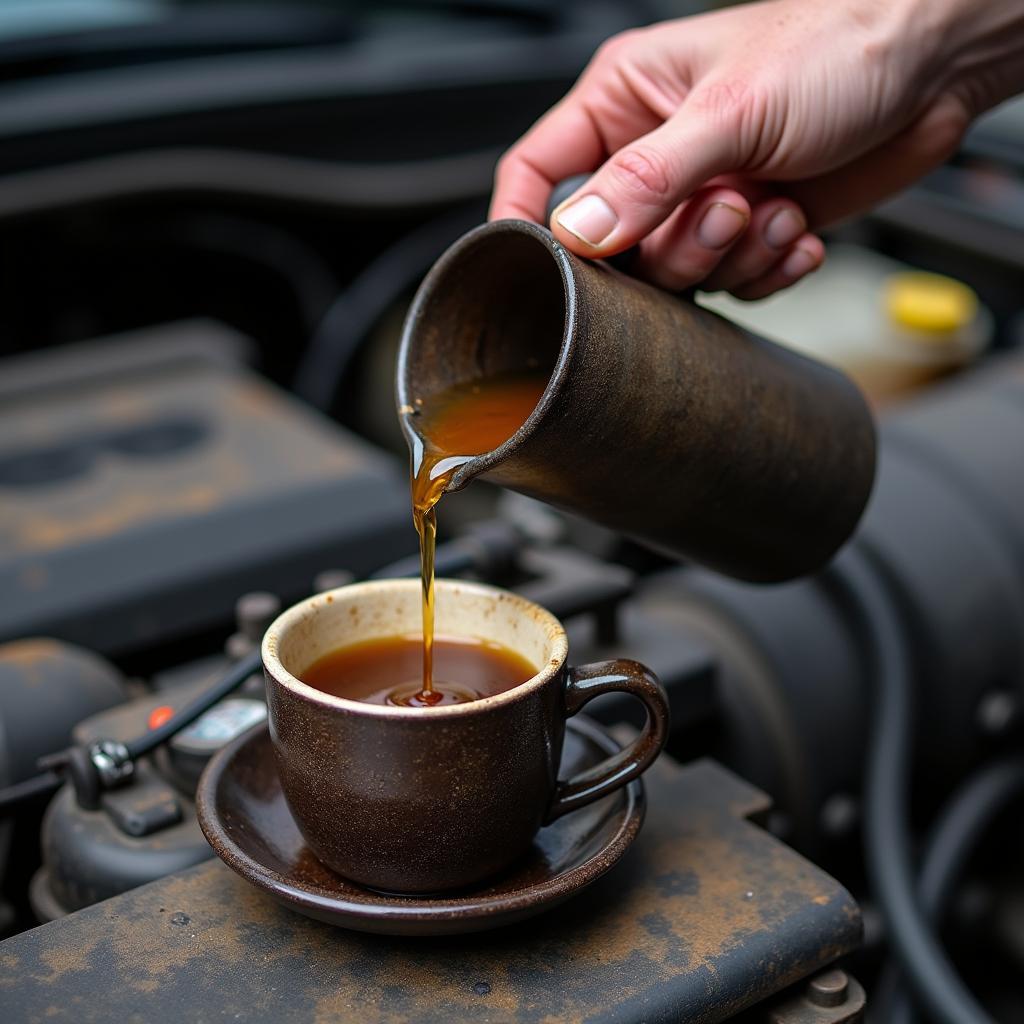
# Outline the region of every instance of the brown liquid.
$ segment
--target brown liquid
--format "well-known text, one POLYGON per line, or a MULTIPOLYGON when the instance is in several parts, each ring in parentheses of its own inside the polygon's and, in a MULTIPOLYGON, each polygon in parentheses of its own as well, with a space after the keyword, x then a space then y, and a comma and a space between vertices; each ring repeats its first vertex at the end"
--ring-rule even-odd
POLYGON ((432 694, 438 698, 428 703, 422 700, 422 642, 418 635, 368 640, 336 650, 322 657, 302 673, 303 682, 329 694, 372 704, 417 707, 444 705, 479 699, 509 690, 532 677, 537 669, 517 652, 490 641, 437 637, 434 644, 435 682, 432 694))
POLYGON ((425 707, 441 702, 433 687, 434 577, 434 554, 436 538, 436 517, 434 508, 456 470, 474 457, 497 448, 515 433, 534 409, 548 383, 548 375, 532 371, 504 373, 460 383, 417 402, 413 408, 403 411, 412 421, 415 440, 412 444, 411 475, 413 517, 420 541, 423 600, 422 688, 418 698, 425 707))

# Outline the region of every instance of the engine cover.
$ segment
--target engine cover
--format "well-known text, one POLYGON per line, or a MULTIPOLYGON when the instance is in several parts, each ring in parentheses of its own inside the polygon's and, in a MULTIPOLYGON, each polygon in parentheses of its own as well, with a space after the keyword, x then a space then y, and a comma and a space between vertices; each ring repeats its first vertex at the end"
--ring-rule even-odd
POLYGON ((5 362, 0 404, 0 641, 33 634, 57 637, 111 656, 127 655, 193 634, 230 625, 233 602, 244 591, 265 587, 289 599, 309 592, 314 574, 325 568, 344 568, 361 575, 414 547, 406 480, 394 461, 253 375, 231 357, 242 341, 226 328, 207 322, 187 322, 5 362))

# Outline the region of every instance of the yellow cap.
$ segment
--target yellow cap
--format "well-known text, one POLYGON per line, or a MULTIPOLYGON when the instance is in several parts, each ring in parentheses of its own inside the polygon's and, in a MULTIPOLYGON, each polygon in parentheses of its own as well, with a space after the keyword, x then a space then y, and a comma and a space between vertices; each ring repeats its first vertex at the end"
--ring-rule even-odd
POLYGON ((943 336, 962 328, 975 317, 979 301, 973 290, 960 282, 944 276, 921 272, 903 272, 891 275, 886 281, 884 297, 885 308, 892 321, 899 325, 916 331, 943 336))

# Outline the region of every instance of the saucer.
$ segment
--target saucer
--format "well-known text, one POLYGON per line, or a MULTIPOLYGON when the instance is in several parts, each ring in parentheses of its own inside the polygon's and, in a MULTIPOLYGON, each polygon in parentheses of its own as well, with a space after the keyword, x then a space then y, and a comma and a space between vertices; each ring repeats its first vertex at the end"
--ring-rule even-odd
MULTIPOLYGON (((433 897, 383 894, 347 880, 321 864, 306 845, 286 803, 276 770, 269 734, 265 724, 233 741, 212 758, 200 781, 196 802, 200 825, 215 852, 230 868, 283 904, 303 914, 345 928, 369 932, 408 935, 440 935, 477 931, 511 924, 556 906, 591 884, 619 861, 638 833, 646 808, 642 783, 639 779, 597 802, 566 815, 539 831, 530 852, 499 877, 464 890, 433 897)), ((580 716, 568 720, 559 777, 568 778, 619 751, 620 745, 595 723, 580 716)))

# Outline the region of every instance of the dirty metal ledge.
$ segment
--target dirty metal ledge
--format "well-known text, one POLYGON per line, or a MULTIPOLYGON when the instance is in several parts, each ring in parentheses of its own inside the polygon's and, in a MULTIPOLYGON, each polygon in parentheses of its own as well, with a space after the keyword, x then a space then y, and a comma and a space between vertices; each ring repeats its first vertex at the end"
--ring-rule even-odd
POLYGON ((0 943, 0 1015, 4 1020, 60 1022, 211 1020, 417 1022, 483 1021, 528 1024, 623 1022, 714 1024, 810 975, 860 944, 860 914, 851 897, 838 883, 749 820, 767 810, 768 798, 711 761, 699 761, 681 768, 665 756, 647 776, 649 807, 646 825, 625 860, 583 895, 542 917, 496 932, 432 940, 354 934, 306 919, 272 902, 217 862, 204 863, 0 943))

